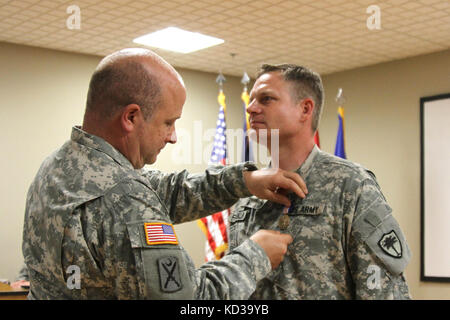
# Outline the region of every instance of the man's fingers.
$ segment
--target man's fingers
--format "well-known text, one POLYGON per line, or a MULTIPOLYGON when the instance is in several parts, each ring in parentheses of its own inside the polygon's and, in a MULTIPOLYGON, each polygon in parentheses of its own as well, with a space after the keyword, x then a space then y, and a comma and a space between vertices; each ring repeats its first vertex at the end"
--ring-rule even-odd
POLYGON ((281 240, 287 244, 289 244, 293 242, 293 239, 291 235, 290 234, 282 233, 281 232, 280 237, 283 239, 281 240))
POLYGON ((274 192, 273 192, 269 195, 268 195, 267 199, 273 202, 279 203, 287 207, 290 207, 291 204, 289 199, 287 196, 280 193, 274 192))
POLYGON ((298 185, 305 195, 308 194, 308 190, 306 184, 299 174, 298 174, 294 172, 285 171, 284 173, 285 177, 286 177, 292 180, 298 185))
POLYGON ((296 194, 301 198, 305 198, 306 196, 305 192, 304 192, 294 180, 284 177, 278 183, 279 188, 290 190, 296 194))
POLYGON ((278 267, 283 260, 286 253, 288 245, 292 242, 292 238, 289 234, 285 234, 275 230, 268 230, 260 229, 249 238, 263 248, 267 255, 270 260, 271 266, 273 270, 278 267))
POLYGON ((277 230, 264 229, 266 232, 274 234, 281 234, 281 232, 277 230))
POLYGON ((288 172, 278 168, 269 168, 271 169, 266 169, 249 172, 247 171, 243 173, 245 183, 249 191, 254 195, 260 198, 265 199, 282 204, 286 206, 290 206, 290 200, 285 196, 289 193, 286 191, 291 191, 301 198, 305 198, 308 191, 305 183, 301 177, 295 172, 288 172), (281 190, 285 188, 285 192, 281 190))

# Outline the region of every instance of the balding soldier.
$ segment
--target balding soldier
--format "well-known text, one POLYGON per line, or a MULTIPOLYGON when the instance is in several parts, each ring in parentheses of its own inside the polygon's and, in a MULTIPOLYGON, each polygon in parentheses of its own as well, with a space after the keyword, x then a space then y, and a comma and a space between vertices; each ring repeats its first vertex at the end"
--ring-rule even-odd
POLYGON ((287 197, 281 197, 273 191, 278 187, 291 189, 300 196, 304 196, 305 185, 297 174, 277 170, 261 173, 250 163, 226 167, 214 167, 202 174, 190 175, 186 172, 166 174, 156 170, 146 171, 140 169, 146 164, 154 163, 159 152, 166 144, 176 142, 175 121, 180 118, 186 94, 181 77, 167 62, 149 50, 139 49, 127 49, 112 54, 102 60, 91 78, 84 119, 82 127, 73 127, 70 140, 44 161, 30 187, 27 197, 23 239, 23 251, 31 282, 29 299, 245 299, 254 289, 257 282, 280 263, 291 239, 289 235, 266 230, 256 233, 221 262, 213 262, 196 269, 175 235, 173 224, 193 220, 231 206, 240 197, 257 196, 289 204, 287 197))
POLYGON ((271 129, 279 129, 278 159, 280 168, 299 173, 305 180, 309 192, 306 198, 291 197, 292 206, 286 207, 253 197, 242 199, 236 204, 230 219, 230 248, 234 249, 260 228, 278 230, 289 233, 294 239, 281 266, 259 282, 251 298, 256 299, 406 299, 410 298, 403 272, 410 259, 410 251, 398 224, 392 215, 373 173, 358 165, 323 152, 314 144, 314 134, 318 127, 323 101, 323 88, 320 76, 304 67, 286 64, 277 66, 263 65, 250 95, 250 103, 248 107, 251 128, 255 130, 258 139, 267 131, 267 147, 271 149, 271 129))

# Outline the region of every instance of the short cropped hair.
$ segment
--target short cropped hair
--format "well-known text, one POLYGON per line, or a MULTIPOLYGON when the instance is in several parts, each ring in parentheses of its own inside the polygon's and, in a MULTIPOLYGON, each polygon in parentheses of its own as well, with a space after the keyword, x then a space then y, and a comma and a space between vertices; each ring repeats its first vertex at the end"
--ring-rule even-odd
POLYGON ((324 95, 324 91, 322 81, 319 74, 305 67, 292 64, 283 64, 275 65, 263 64, 258 72, 257 79, 264 74, 272 72, 279 72, 285 81, 291 82, 293 85, 293 90, 292 95, 295 101, 298 102, 306 98, 311 98, 314 102, 315 106, 313 112, 312 129, 314 133, 318 128, 323 107, 324 95))
POLYGON ((139 105, 146 120, 150 118, 154 109, 161 101, 161 88, 157 78, 149 72, 140 61, 129 59, 125 59, 103 65, 95 71, 91 78, 87 95, 86 112, 93 112, 107 119, 111 117, 118 111, 128 105, 133 103, 139 105))

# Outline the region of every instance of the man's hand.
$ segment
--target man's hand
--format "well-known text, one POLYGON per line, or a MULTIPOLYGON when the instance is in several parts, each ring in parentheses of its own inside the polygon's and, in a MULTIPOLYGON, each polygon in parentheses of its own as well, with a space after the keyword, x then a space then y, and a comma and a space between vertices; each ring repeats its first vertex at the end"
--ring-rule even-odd
POLYGON ((288 234, 283 234, 278 231, 270 230, 259 230, 249 238, 262 247, 266 253, 270 260, 271 264, 273 270, 277 268, 284 258, 287 251, 287 246, 293 241, 292 237, 288 234))
POLYGON ((10 285, 13 289, 22 289, 22 285, 23 286, 29 287, 30 286, 30 282, 25 280, 20 280, 15 282, 10 285))
POLYGON ((243 172, 245 184, 250 192, 258 198, 265 199, 282 204, 288 207, 290 206, 290 202, 288 198, 285 194, 289 191, 292 191, 302 198, 305 198, 308 191, 303 180, 297 173, 283 170, 281 169, 269 168, 271 169, 265 169, 253 171, 245 171, 243 172))

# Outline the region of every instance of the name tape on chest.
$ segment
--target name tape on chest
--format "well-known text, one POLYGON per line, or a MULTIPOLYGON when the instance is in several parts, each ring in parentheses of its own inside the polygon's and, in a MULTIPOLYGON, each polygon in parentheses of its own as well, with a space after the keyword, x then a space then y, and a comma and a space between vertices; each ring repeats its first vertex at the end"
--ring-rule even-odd
POLYGON ((289 215, 319 215, 323 213, 325 207, 324 203, 319 205, 298 205, 300 206, 294 208, 290 213, 289 211, 289 215))
POLYGON ((157 223, 144 223, 144 227, 146 242, 148 245, 169 244, 178 244, 178 240, 176 235, 172 224, 159 222, 157 223))

